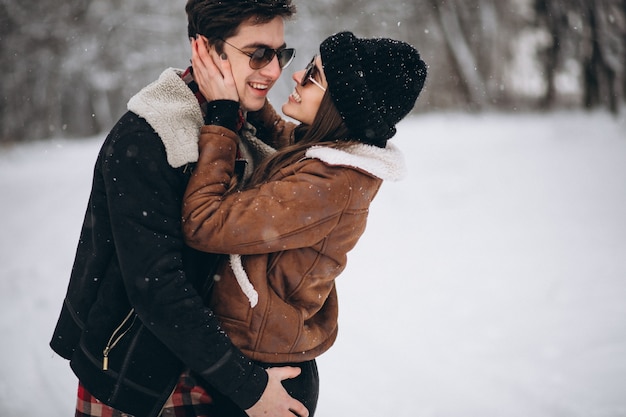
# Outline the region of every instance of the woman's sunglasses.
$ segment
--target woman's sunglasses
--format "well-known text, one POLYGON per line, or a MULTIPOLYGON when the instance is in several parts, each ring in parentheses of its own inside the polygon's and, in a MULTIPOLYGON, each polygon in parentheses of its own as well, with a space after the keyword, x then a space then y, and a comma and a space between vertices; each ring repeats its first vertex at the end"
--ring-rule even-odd
POLYGON ((325 92, 326 88, 322 86, 319 82, 315 80, 315 76, 319 71, 317 67, 315 61, 317 56, 314 56, 310 63, 309 63, 305 69, 304 74, 299 84, 304 87, 309 81, 317 86, 325 92))
POLYGON ((263 68, 271 63, 275 56, 278 58, 279 65, 281 69, 286 68, 293 60, 295 56, 295 49, 293 48, 273 49, 265 47, 259 47, 251 53, 246 52, 231 44, 222 38, 221 40, 225 43, 246 55, 250 58, 249 65, 251 69, 259 69, 263 68))

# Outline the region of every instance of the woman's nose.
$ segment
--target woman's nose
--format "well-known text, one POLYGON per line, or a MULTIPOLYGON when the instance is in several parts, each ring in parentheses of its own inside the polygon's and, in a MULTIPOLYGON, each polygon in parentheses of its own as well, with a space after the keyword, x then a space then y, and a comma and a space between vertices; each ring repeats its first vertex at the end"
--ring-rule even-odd
POLYGON ((298 71, 297 71, 292 74, 292 79, 298 84, 300 84, 304 70, 300 70, 298 71))

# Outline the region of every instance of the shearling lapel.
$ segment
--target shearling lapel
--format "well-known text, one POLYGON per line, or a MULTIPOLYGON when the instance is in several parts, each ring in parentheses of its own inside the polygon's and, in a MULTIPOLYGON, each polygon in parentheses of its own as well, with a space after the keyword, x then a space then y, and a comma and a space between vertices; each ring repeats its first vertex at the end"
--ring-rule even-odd
POLYGON ((166 150, 168 163, 175 168, 181 167, 187 163, 198 161, 198 140, 200 129, 203 124, 203 117, 196 97, 181 78, 181 70, 168 67, 157 80, 145 87, 129 100, 127 107, 131 111, 145 119, 161 138, 166 150))
POLYGON ((340 149, 321 146, 314 146, 307 150, 306 155, 308 157, 318 159, 330 165, 335 165, 348 166, 365 171, 383 180, 397 181, 403 178, 406 174, 406 166, 402 152, 392 144, 388 142, 386 148, 382 148, 364 144, 358 144, 345 148, 340 149))

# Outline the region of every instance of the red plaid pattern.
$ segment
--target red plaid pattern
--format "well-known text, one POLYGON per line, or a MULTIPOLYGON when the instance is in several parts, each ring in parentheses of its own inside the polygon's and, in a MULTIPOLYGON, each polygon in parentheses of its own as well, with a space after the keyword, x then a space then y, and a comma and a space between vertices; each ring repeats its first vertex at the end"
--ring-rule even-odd
POLYGON ((206 109, 207 101, 205 97, 201 93, 198 86, 193 77, 193 71, 192 67, 188 67, 181 75, 182 80, 187 84, 194 94, 201 108, 203 116, 206 114, 206 109))
POLYGON ((215 414, 212 410, 213 399, 202 387, 198 385, 194 377, 186 370, 181 376, 177 385, 174 391, 165 404, 161 414, 162 417, 211 417, 215 414))
POLYGON ((79 382, 75 417, 134 417, 132 416, 112 408, 101 402, 90 394, 79 382))
MULTIPOLYGON (((196 382, 195 378, 186 371, 181 375, 178 383, 172 394, 168 399, 163 408, 161 415, 163 417, 213 417, 216 413, 216 409, 212 406, 213 400, 210 394, 196 382)), ((110 407, 103 403, 93 396, 79 382, 77 403, 75 417, 133 417, 133 416, 110 407)))

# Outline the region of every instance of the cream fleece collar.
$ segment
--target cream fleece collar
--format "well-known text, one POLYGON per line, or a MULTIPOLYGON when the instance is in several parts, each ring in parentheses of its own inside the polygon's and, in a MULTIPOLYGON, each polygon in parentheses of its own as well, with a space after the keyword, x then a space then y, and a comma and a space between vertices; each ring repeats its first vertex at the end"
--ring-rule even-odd
POLYGON ((165 147, 168 162, 172 167, 177 168, 191 162, 196 162, 198 158, 198 140, 200 129, 203 124, 203 117, 196 97, 181 78, 182 70, 171 68, 167 68, 157 80, 145 87, 129 100, 127 107, 131 111, 145 119, 161 138, 165 147))
MULTIPOLYGON (((204 123, 202 113, 196 97, 181 77, 183 70, 168 67, 157 80, 145 87, 129 100, 127 107, 131 111, 145 119, 160 137, 165 147, 168 162, 174 169, 198 160, 198 141, 200 130, 204 123)), ((239 136, 240 142, 240 150, 248 162, 244 176, 249 177, 254 167, 261 159, 276 151, 255 137, 256 131, 254 127, 246 122, 239 136)))
POLYGON ((318 159, 330 165, 338 165, 351 167, 365 171, 378 178, 391 181, 397 181, 403 178, 406 174, 406 166, 402 152, 395 146, 388 142, 386 148, 382 148, 364 144, 356 144, 347 148, 340 149, 321 146, 314 146, 307 150, 306 155, 308 157, 318 159))

